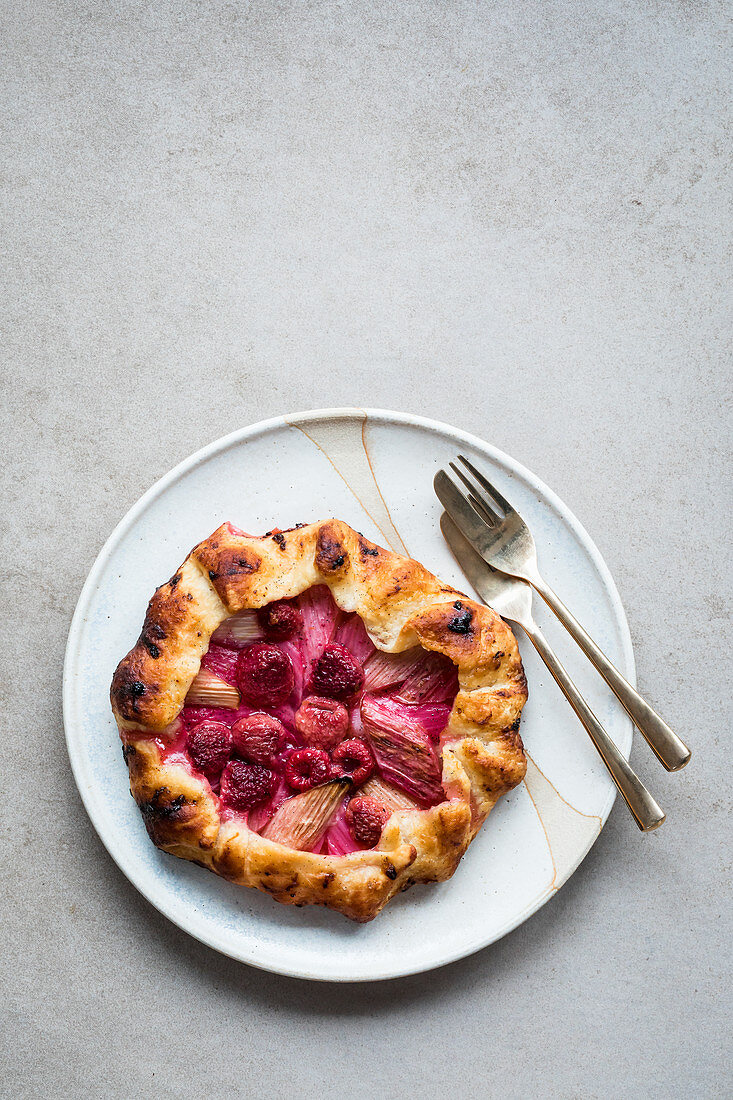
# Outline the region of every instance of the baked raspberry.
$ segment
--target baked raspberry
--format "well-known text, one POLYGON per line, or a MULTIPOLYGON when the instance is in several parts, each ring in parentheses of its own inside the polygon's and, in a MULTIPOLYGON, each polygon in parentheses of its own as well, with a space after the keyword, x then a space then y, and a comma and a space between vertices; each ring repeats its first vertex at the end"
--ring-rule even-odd
POLYGON ((346 701, 350 700, 362 687, 364 682, 363 668, 352 654, 343 646, 337 643, 327 644, 312 670, 308 688, 314 694, 346 701))
POLYGON ((231 734, 229 729, 224 723, 216 721, 203 721, 189 730, 186 736, 186 748, 194 764, 210 781, 215 782, 219 777, 227 762, 231 749, 231 734))
POLYGON ((252 763, 267 766, 271 764, 274 756, 282 747, 288 733, 280 720, 263 712, 257 712, 239 720, 231 729, 233 749, 246 760, 252 763))
POLYGON ((389 809, 375 799, 368 797, 356 797, 350 801, 346 810, 346 820, 353 837, 359 843, 367 847, 372 847, 378 843, 384 826, 391 815, 389 809))
POLYGON ((338 770, 339 774, 350 775, 355 787, 365 782, 373 773, 375 766, 374 759, 370 750, 364 741, 357 739, 349 739, 339 744, 332 754, 332 759, 338 770))
POLYGON ((308 746, 330 750, 339 743, 347 734, 349 726, 349 715, 345 706, 336 700, 317 696, 309 696, 302 703, 295 715, 295 725, 308 746))
POLYGON ((246 763, 240 760, 232 760, 226 767, 221 778, 221 799, 226 805, 235 810, 243 812, 267 800, 274 790, 276 778, 272 771, 260 765, 246 763))
POLYGON ((293 789, 301 791, 318 785, 326 781, 330 774, 331 767, 328 755, 323 749, 315 748, 307 748, 294 751, 289 757, 285 765, 285 778, 287 782, 293 789))
POLYGON ((238 686, 243 697, 249 702, 254 704, 276 706, 286 701, 294 689, 294 669, 290 656, 274 645, 266 643, 254 643, 243 650, 239 657, 237 668, 238 686))
POLYGON ((292 637, 302 629, 303 621, 302 614, 296 606, 288 601, 278 600, 258 610, 258 617, 261 625, 267 636, 277 641, 286 640, 292 637))

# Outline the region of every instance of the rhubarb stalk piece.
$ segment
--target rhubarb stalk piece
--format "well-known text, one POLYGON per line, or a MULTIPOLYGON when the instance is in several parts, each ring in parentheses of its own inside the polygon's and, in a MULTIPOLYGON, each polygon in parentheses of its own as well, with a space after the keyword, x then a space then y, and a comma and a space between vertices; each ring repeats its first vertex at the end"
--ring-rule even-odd
POLYGON ((435 804, 445 798, 441 783, 441 769, 438 757, 431 743, 428 729, 420 719, 421 707, 408 707, 391 698, 364 695, 361 705, 362 724, 380 769, 387 779, 425 804, 435 804))
POLYGON ((208 669, 202 668, 194 679, 190 687, 185 700, 186 705, 217 707, 228 709, 237 709, 240 704, 240 695, 236 688, 208 669))
POLYGON ((255 641, 263 639, 263 632, 258 617, 257 611, 249 609, 231 616, 223 621, 211 636, 211 643, 233 646, 237 648, 242 648, 255 641))
POLYGON ((336 813, 351 785, 351 781, 347 779, 337 779, 313 788, 286 800, 282 804, 260 834, 268 839, 298 850, 314 849, 323 836, 331 820, 336 813))
POLYGON ((373 776, 362 785, 360 793, 367 797, 373 798, 393 810, 412 810, 420 808, 418 803, 403 791, 389 784, 379 776, 373 776))

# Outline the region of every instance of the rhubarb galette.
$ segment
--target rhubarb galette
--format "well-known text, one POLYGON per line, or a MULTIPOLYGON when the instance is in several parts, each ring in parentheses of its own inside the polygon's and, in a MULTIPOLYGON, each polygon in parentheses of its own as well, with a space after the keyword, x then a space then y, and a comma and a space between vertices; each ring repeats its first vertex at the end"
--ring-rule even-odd
POLYGON ((361 922, 371 920, 395 894, 416 883, 449 879, 497 799, 523 779, 526 763, 518 723, 528 693, 514 634, 496 613, 446 586, 415 561, 376 546, 341 521, 329 520, 254 538, 226 523, 192 550, 179 570, 151 599, 139 641, 114 672, 111 695, 134 795, 153 843, 167 852, 192 860, 234 882, 258 888, 284 904, 323 904, 361 922))

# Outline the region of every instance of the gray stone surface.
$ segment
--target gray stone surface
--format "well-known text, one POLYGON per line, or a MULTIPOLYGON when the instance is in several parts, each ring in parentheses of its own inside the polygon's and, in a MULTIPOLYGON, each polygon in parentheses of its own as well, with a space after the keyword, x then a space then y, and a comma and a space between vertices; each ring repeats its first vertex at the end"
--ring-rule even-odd
POLYGON ((725 539, 731 500, 726 431, 726 14, 725 5, 647 0, 440 2, 169 3, 21 0, 3 12, 4 409, 2 775, 4 952, 2 1094, 9 1097, 408 1097, 709 1098, 731 1095, 726 1056, 730 941, 728 654, 725 539), (59 708, 65 636, 82 582, 113 525, 154 480, 207 440, 270 414, 313 407, 363 404, 420 412, 474 431, 526 463, 567 501, 595 537, 618 582, 634 635, 640 686, 696 749, 688 771, 668 777, 637 743, 633 755, 669 813, 664 829, 643 840, 618 804, 591 855, 557 898, 516 932, 475 956, 437 972, 379 985, 315 986, 236 965, 190 939, 157 914, 118 873, 86 818, 68 767, 59 708))

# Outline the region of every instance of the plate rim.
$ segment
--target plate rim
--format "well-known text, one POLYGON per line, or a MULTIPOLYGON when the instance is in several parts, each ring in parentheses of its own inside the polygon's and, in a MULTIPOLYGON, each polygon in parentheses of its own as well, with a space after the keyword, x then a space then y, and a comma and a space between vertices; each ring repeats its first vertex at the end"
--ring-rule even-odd
POLYGON ((296 967, 258 960, 254 955, 233 950, 207 930, 191 928, 184 919, 138 881, 125 863, 124 850, 117 850, 114 834, 85 787, 81 761, 70 734, 75 690, 73 674, 90 603, 99 578, 117 546, 142 513, 180 477, 213 455, 246 440, 276 429, 292 427, 311 421, 361 418, 414 427, 452 438, 485 452, 544 495, 584 546, 608 593, 619 630, 626 677, 633 686, 636 682, 635 656, 627 618, 615 581, 594 540, 564 501, 526 466, 479 436, 434 419, 415 414, 377 408, 344 406, 281 414, 234 430, 193 452, 154 482, 133 504, 119 520, 97 554, 79 594, 69 630, 65 652, 62 680, 63 721, 66 746, 74 778, 83 806, 103 846, 122 873, 154 908, 187 934, 229 958, 264 971, 304 980, 345 983, 387 980, 427 972, 455 962, 497 942, 527 920, 554 896, 573 874, 598 839, 616 799, 616 788, 612 788, 600 816, 601 826, 551 894, 540 894, 497 933, 445 952, 428 963, 423 962, 387 972, 326 976, 296 967))

